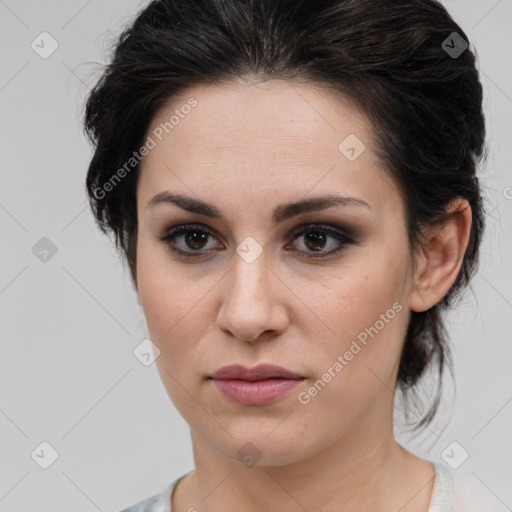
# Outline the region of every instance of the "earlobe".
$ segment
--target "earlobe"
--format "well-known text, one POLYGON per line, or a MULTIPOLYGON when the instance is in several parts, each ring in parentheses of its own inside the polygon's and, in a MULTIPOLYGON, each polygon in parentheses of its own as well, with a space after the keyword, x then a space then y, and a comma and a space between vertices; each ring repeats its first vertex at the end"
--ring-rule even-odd
POLYGON ((450 202, 446 208, 446 222, 441 226, 433 226, 424 237, 423 250, 417 259, 417 268, 414 276, 413 289, 409 297, 409 306, 412 311, 419 312, 426 311, 442 300, 453 284, 460 270, 469 240, 472 220, 471 208, 467 200, 458 198, 450 202))

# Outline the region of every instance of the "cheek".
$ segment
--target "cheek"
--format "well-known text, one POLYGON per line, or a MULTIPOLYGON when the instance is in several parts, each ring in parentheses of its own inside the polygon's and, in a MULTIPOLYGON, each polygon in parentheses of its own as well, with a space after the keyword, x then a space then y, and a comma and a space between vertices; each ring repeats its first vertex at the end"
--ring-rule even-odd
POLYGON ((324 339, 322 351, 315 357, 318 377, 325 375, 325 380, 329 380, 329 375, 324 374, 330 370, 338 377, 332 380, 337 382, 332 388, 341 387, 340 393, 350 390, 349 396, 365 393, 364 388, 371 394, 368 388, 369 381, 375 381, 378 389, 378 377, 388 383, 392 382, 394 372, 399 362, 403 342, 406 332, 409 319, 407 313, 403 264, 397 264, 397 259, 383 257, 370 263, 366 262, 358 269, 354 268, 343 277, 334 280, 328 285, 328 289, 319 301, 322 320, 335 334, 324 339), (339 364, 332 368, 338 359, 338 355, 342 357, 341 368, 339 364))
POLYGON ((163 280, 159 277, 153 280, 148 277, 142 284, 140 291, 140 299, 152 341, 159 347, 163 355, 169 360, 168 356, 172 355, 172 361, 176 362, 185 357, 187 353, 194 349, 194 340, 201 340, 202 327, 207 328, 207 313, 205 309, 206 301, 201 301, 201 295, 194 292, 192 293, 186 291, 186 284, 177 280, 163 280))
MULTIPOLYGON (((404 311, 405 285, 403 265, 391 256, 380 253, 381 257, 359 262, 344 269, 338 276, 333 275, 320 286, 320 293, 316 294, 315 307, 317 311, 321 312, 321 317, 325 322, 335 333, 345 339, 356 337, 364 329, 373 325, 391 308, 390 315, 395 317, 394 313, 398 306, 393 310, 393 304, 399 303, 404 311)), ((315 283, 308 282, 304 287, 312 287, 315 283)))
POLYGON ((190 367, 191 361, 196 361, 202 357, 200 353, 201 347, 200 341, 207 336, 207 331, 213 328, 213 309, 210 298, 215 291, 215 286, 219 281, 219 275, 206 271, 201 275, 193 274, 178 263, 174 262, 157 248, 141 243, 140 250, 140 257, 137 261, 138 285, 138 292, 151 339, 160 350, 162 356, 157 359, 157 365, 164 365, 174 375, 190 367))
POLYGON ((315 368, 315 375, 300 397, 298 408, 306 414, 311 427, 325 429, 327 425, 339 433, 340 428, 349 430, 352 425, 376 404, 384 410, 392 404, 394 383, 408 320, 405 306, 400 295, 400 288, 389 274, 384 278, 370 272, 366 274, 354 274, 352 278, 344 280, 343 286, 338 286, 329 296, 322 299, 326 307, 322 317, 335 333, 336 337, 330 336, 328 341, 319 339, 318 349, 309 354, 315 368), (327 419, 324 411, 330 411, 327 419))
POLYGON ((149 244, 140 242, 137 263, 138 289, 140 301, 152 340, 161 350, 165 350, 169 340, 179 328, 188 310, 192 308, 187 292, 187 288, 180 280, 177 273, 171 266, 171 261, 164 262, 160 250, 156 248, 152 250, 149 244))
MULTIPOLYGON (((170 271, 168 262, 163 268, 156 260, 152 265, 150 259, 145 259, 145 264, 140 266, 139 285, 139 295, 147 325, 150 339, 159 348, 160 353, 155 362, 163 384, 169 397, 185 418, 192 420, 198 412, 197 407, 186 390, 192 390, 196 384, 197 375, 201 370, 195 362, 205 359, 199 352, 201 348, 199 342, 203 335, 200 330, 206 325, 205 301, 201 301, 201 297, 196 291, 198 287, 194 287, 184 280, 176 270, 170 271), (191 371, 191 364, 195 371, 191 371)), ((200 287, 203 295, 205 288, 200 287)))

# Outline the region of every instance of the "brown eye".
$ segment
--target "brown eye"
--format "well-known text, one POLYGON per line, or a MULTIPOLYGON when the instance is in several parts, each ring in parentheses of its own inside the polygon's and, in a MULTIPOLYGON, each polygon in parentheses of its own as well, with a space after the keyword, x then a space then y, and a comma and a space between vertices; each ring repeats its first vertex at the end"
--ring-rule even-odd
POLYGON ((194 224, 177 226, 167 231, 165 235, 157 237, 160 240, 166 243, 171 251, 185 257, 191 257, 204 256, 206 252, 200 252, 211 250, 207 246, 211 238, 214 239, 213 234, 200 225, 194 224))
POLYGON ((319 231, 312 231, 307 234, 305 238, 305 243, 309 249, 317 251, 323 249, 326 243, 327 237, 325 234, 319 231))
POLYGON ((357 243, 354 239, 352 233, 350 235, 338 228, 326 225, 318 224, 310 224, 301 227, 299 231, 294 232, 292 236, 294 240, 298 239, 302 241, 302 247, 297 251, 301 256, 306 257, 318 258, 330 256, 342 250, 349 245, 354 245, 357 243), (329 246, 334 249, 328 250, 329 246), (314 255, 310 253, 319 253, 314 255))
POLYGON ((206 243, 208 239, 208 234, 202 231, 201 232, 197 231, 189 231, 185 236, 184 240, 187 245, 191 248, 196 249, 202 249, 206 243))
MULTIPOLYGON (((292 250, 305 258, 320 258, 330 256, 341 251, 347 246, 356 244, 352 232, 332 226, 320 224, 307 224, 302 226, 291 236, 292 240, 300 240, 302 247, 292 250)), ((161 241, 166 243, 170 251, 184 258, 204 257, 214 250, 218 251, 219 247, 208 247, 209 242, 216 239, 211 232, 198 224, 190 224, 186 225, 180 225, 168 230, 165 235, 157 237, 161 241)))

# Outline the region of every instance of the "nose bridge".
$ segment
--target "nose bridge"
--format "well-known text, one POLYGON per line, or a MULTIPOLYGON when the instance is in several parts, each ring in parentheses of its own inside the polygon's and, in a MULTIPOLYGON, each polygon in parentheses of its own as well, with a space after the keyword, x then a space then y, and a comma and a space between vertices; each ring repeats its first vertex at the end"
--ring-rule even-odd
POLYGON ((276 303, 276 297, 270 284, 272 271, 267 265, 267 260, 263 252, 256 259, 251 260, 237 254, 228 278, 223 302, 220 309, 218 317, 219 327, 229 331, 236 337, 249 341, 256 339, 264 331, 282 329, 284 320, 284 316, 277 311, 279 307, 276 303))
MULTIPOLYGON (((261 307, 270 300, 266 295, 270 291, 268 288, 268 282, 270 270, 267 265, 267 260, 264 253, 262 253, 253 260, 249 259, 244 259, 244 256, 236 255, 231 275, 231 283, 229 295, 232 302, 239 307, 246 308, 247 306, 256 307, 261 307)), ((239 249, 244 248, 241 243, 239 249)))

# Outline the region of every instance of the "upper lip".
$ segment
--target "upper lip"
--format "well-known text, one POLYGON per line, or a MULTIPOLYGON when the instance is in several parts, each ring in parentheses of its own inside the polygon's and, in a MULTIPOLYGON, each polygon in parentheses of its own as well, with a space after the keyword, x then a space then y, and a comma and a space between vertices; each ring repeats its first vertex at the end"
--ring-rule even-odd
POLYGON ((252 381, 263 380, 271 378, 280 378, 299 379, 304 378, 298 374, 279 366, 267 364, 261 364, 251 368, 247 368, 241 365, 234 364, 236 365, 228 365, 221 368, 211 375, 210 378, 219 379, 238 379, 252 381))

